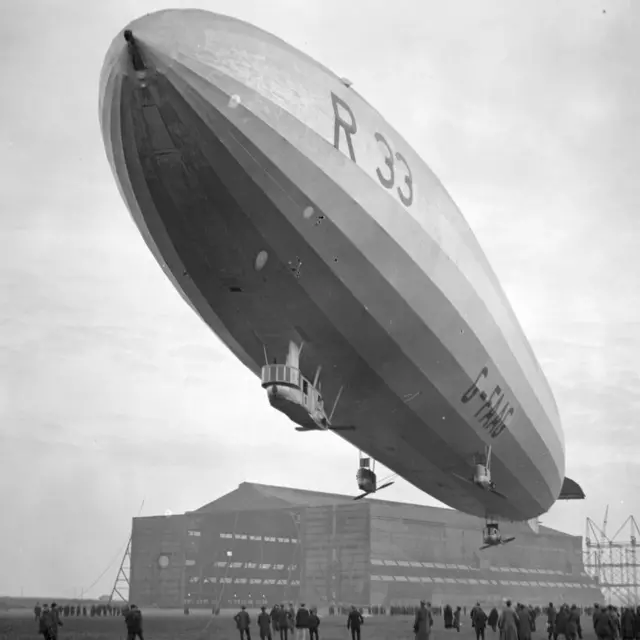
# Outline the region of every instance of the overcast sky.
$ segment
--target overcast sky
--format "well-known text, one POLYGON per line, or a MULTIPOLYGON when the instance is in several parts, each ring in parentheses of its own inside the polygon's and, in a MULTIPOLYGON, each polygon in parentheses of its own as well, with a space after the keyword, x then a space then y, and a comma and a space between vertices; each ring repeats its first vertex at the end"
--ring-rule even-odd
MULTIPOLYGON (((105 156, 97 115, 98 81, 104 54, 119 29, 143 13, 173 6, 200 6, 245 19, 287 40, 343 76, 397 128, 438 175, 466 216, 498 275, 555 392, 566 433, 567 473, 581 483, 589 498, 584 503, 558 503, 542 523, 581 535, 587 515, 601 522, 607 502, 613 529, 633 512, 640 516, 640 376, 640 254, 640 4, 626 0, 437 1, 327 0, 219 0, 215 3, 118 0, 107 2, 13 0, 4 6, 0 30, 0 471, 0 594, 73 595, 93 582, 124 545, 144 499, 143 516, 197 508, 246 480, 351 494, 358 453, 333 434, 293 435, 291 422, 271 408, 257 380, 235 360, 179 296, 151 256, 123 204, 105 156), (286 464, 271 454, 278 442, 291 452, 286 464)), ((438 504, 400 480, 384 498, 438 504)), ((118 563, 92 588, 92 596, 110 592, 118 563)))

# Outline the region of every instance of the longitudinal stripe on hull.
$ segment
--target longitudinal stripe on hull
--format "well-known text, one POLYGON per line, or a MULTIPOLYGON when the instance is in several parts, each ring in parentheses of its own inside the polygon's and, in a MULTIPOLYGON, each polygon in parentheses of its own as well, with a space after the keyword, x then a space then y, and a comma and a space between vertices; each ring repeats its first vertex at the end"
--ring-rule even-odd
POLYGON ((148 205, 144 207, 141 207, 147 212, 146 217, 147 215, 147 219, 149 217, 148 212, 148 205))
MULTIPOLYGON (((268 120, 278 108, 290 114, 331 144, 334 131, 334 114, 327 96, 316 88, 320 87, 328 93, 327 82, 333 82, 331 89, 349 102, 362 107, 362 112, 372 119, 370 130, 389 132, 412 166, 421 168, 424 185, 415 184, 416 200, 421 199, 420 206, 413 207, 411 213, 461 270, 488 307, 543 405, 550 407, 549 412, 557 415, 557 408, 548 384, 490 266, 468 226, 438 180, 411 148, 357 93, 345 89, 332 72, 271 34, 232 18, 212 15, 204 11, 192 10, 180 13, 181 29, 176 28, 170 12, 160 12, 144 19, 153 22, 141 22, 139 30, 143 40, 182 64, 195 69, 198 65, 203 77, 217 82, 225 77, 239 81, 239 95, 253 113, 268 120)), ((357 153, 361 167, 380 155, 371 136, 356 136, 355 146, 365 144, 365 154, 357 153)), ((279 116, 269 122, 287 138, 288 132, 278 125, 279 116)), ((372 164, 368 171, 369 176, 375 173, 372 164)), ((563 438, 561 430, 557 428, 559 439, 563 438)))
MULTIPOLYGON (((233 109, 227 107, 228 95, 216 89, 188 70, 176 65, 167 73, 177 85, 189 85, 217 106, 223 117, 232 119, 262 152, 277 147, 283 150, 277 154, 278 170, 284 172, 293 184, 302 185, 305 195, 290 217, 313 246, 315 229, 300 214, 308 197, 327 212, 328 217, 349 237, 356 247, 420 316, 429 328, 436 331, 440 340, 467 371, 467 377, 454 385, 450 379, 439 389, 444 395, 451 389, 464 391, 483 362, 494 361, 513 388, 505 387, 523 406, 529 421, 518 430, 519 440, 527 451, 538 450, 540 434, 552 450, 552 457, 544 460, 543 474, 549 478, 558 477, 557 486, 559 491, 559 468, 563 474, 562 442, 536 397, 532 397, 519 369, 486 307, 464 277, 441 253, 441 249, 405 214, 396 207, 392 212, 396 221, 388 221, 382 228, 368 215, 380 210, 384 194, 378 189, 370 190, 367 177, 348 161, 323 164, 322 158, 314 157, 313 164, 325 169, 324 173, 332 178, 342 171, 342 179, 351 186, 350 192, 369 193, 370 198, 363 194, 364 210, 354 201, 343 216, 344 206, 336 206, 330 183, 298 153, 285 153, 284 141, 275 141, 271 125, 265 125, 238 106, 233 109), (452 305, 463 318, 473 317, 477 320, 469 329, 486 338, 479 343, 472 336, 450 331, 450 313, 442 313, 443 308, 452 305), (415 260, 410 260, 404 249, 412 243, 412 236, 421 236, 432 261, 421 269, 415 260), (441 271, 448 296, 444 298, 424 272, 432 273, 441 271), (393 240, 386 234, 390 228, 395 238, 402 237, 402 242, 393 240), (489 354, 485 353, 483 344, 494 347, 489 354), (484 315, 484 323, 476 322, 484 315), (399 228, 406 230, 402 236, 399 228), (440 318, 446 318, 445 326, 440 318)), ((403 314, 391 314, 386 306, 376 315, 379 321, 393 321, 392 333, 399 343, 413 332, 403 329, 403 314)), ((357 278, 348 282, 349 289, 359 293, 361 300, 373 314, 379 294, 371 296, 371 285, 362 287, 363 279, 357 278)), ((438 379, 432 365, 449 357, 445 350, 441 355, 424 353, 420 368, 424 371, 432 370, 431 380, 438 379)), ((287 114, 278 114, 273 118, 290 131, 298 122, 284 122, 287 114)), ((311 137, 299 134, 294 148, 304 154, 304 141, 311 137)), ((419 340, 405 345, 405 354, 415 356, 419 340)), ((460 412, 463 408, 458 395, 449 394, 449 401, 460 412)), ((325 250, 323 258, 330 264, 332 258, 325 250)), ((377 217, 384 222, 385 211, 377 217)), ((316 250, 321 251, 327 245, 318 245, 316 250)))

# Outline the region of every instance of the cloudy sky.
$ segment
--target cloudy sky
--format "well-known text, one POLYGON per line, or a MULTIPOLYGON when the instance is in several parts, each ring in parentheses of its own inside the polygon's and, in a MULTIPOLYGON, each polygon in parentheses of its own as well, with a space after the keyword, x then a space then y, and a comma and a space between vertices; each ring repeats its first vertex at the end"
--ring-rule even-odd
MULTIPOLYGON (((178 0, 89 2, 76 0, 16 0, 4 6, 0 32, 0 501, 0 594, 73 595, 92 584, 127 541, 132 515, 150 515, 196 508, 246 480, 352 493, 357 452, 334 435, 312 434, 294 439, 287 419, 271 409, 258 383, 227 351, 177 294, 146 248, 122 202, 105 157, 97 116, 98 80, 104 54, 116 33, 129 21, 151 10, 182 5, 178 0), (285 466, 272 462, 271 450, 284 441, 291 454, 285 466)), ((636 428, 640 402, 640 254, 640 72, 640 4, 626 0, 536 0, 532 2, 397 0, 391 6, 381 0, 271 0, 217 0, 215 10, 247 20, 278 35, 344 76, 407 138, 446 185, 476 233, 498 275, 555 391, 566 433, 568 475, 580 481, 589 498, 583 504, 557 504, 542 522, 578 535, 587 515, 600 521, 609 502, 611 527, 640 510, 640 432, 636 428)), ((388 491, 385 498, 435 504, 402 480, 388 491)), ((110 592, 117 563, 91 591, 93 595, 110 592)), ((214 6, 192 0, 183 6, 214 6)))

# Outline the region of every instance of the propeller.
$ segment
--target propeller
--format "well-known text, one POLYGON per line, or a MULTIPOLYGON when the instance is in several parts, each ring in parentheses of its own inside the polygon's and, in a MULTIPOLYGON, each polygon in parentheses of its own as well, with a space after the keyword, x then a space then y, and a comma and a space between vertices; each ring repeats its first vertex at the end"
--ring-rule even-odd
POLYGON ((491 487, 489 489, 485 489, 477 485, 472 479, 466 478, 454 472, 453 471, 452 475, 459 479, 477 488, 478 489, 486 492, 487 491, 496 495, 504 499, 507 499, 505 495, 497 491, 495 488, 491 487))
POLYGON ((375 493, 394 484, 394 481, 390 481, 378 487, 377 488, 375 492, 365 492, 360 495, 353 498, 355 500, 359 500, 371 494, 375 493))

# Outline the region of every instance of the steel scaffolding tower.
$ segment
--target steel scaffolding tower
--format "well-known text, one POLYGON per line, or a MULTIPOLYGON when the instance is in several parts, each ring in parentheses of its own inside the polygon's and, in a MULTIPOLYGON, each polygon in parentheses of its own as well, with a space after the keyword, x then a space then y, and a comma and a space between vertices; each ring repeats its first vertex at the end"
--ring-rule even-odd
POLYGON ((584 555, 584 565, 588 574, 592 576, 603 593, 607 604, 617 604, 625 606, 640 606, 640 565, 638 561, 638 544, 640 540, 640 531, 634 517, 630 515, 612 537, 607 536, 606 531, 608 512, 607 508, 602 528, 589 518, 586 519, 586 529, 584 555))
POLYGON ((131 535, 128 542, 117 574, 115 582, 108 600, 108 604, 117 603, 129 603, 130 578, 131 556, 131 535), (118 600, 115 596, 119 596, 119 600, 118 600))

